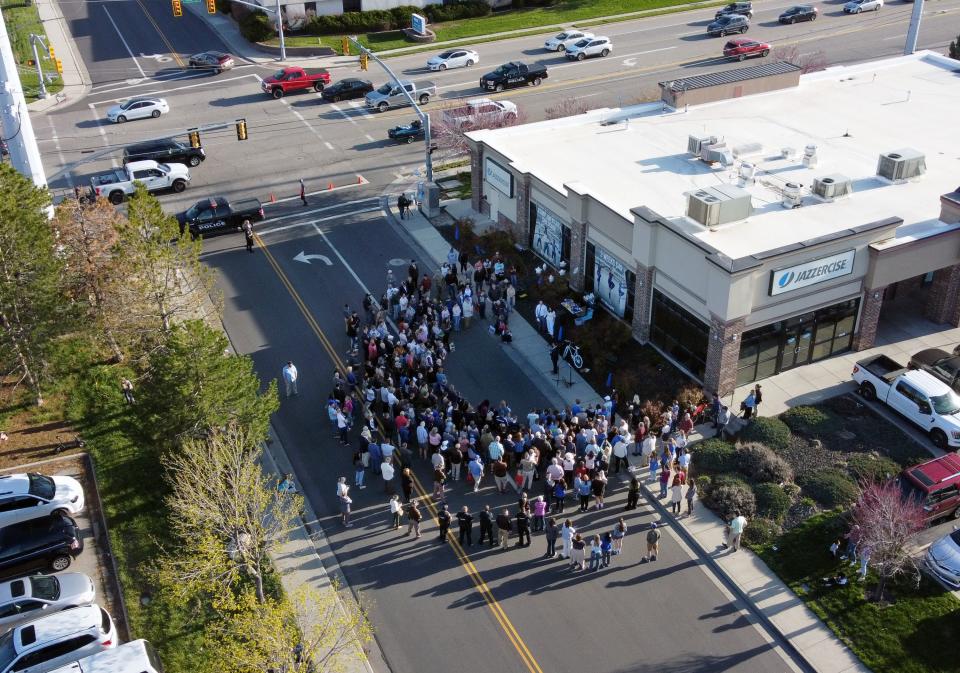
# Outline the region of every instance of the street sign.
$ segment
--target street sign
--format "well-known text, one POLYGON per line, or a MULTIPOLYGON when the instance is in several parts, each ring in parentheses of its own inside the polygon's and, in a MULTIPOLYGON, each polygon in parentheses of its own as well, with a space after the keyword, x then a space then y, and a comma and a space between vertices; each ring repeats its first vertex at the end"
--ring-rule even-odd
POLYGON ((413 31, 422 35, 426 34, 427 19, 423 16, 415 13, 411 15, 411 27, 413 31))

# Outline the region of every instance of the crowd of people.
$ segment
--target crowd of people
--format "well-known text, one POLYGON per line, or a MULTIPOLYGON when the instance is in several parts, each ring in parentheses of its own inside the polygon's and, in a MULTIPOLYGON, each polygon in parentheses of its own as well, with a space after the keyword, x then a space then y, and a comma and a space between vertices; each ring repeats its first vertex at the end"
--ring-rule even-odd
MULTIPOLYGON (((519 415, 504 401, 473 404, 457 391, 444 369, 453 346, 451 334, 489 319, 491 330, 502 337, 509 335, 508 320, 515 306, 517 274, 496 255, 471 262, 466 254, 453 249, 437 275, 422 274, 412 260, 405 278, 397 282, 388 271, 387 288, 379 301, 367 294, 362 303, 365 320, 347 304, 343 310, 347 347, 354 357, 344 372, 336 372, 327 406, 331 434, 352 450, 354 473, 352 486, 344 476, 336 484, 343 525, 350 526, 351 488, 365 489, 369 475, 378 476, 388 500, 390 526, 398 531, 406 518, 406 534, 419 539, 423 512, 415 494, 418 483, 410 467, 421 460, 432 469, 432 495, 438 509, 439 539, 444 541, 455 518, 461 544, 472 547, 474 518, 480 526, 478 543, 508 549, 512 535, 522 547, 530 545, 531 532, 544 534, 547 556, 569 559, 573 567, 600 569, 621 552, 627 528, 623 518, 608 533, 584 536, 564 514, 569 500, 577 504, 579 513, 602 509, 622 470, 628 477, 626 510, 637 508, 643 468, 660 484, 660 497, 669 501, 678 516, 685 498, 689 514, 697 489, 689 474, 692 459, 686 442, 702 409, 684 408, 676 401, 651 420, 637 396, 625 403, 615 390, 594 405, 577 402, 564 409, 540 408, 519 415), (517 499, 516 508, 447 511, 447 496, 454 488, 475 493, 488 485, 517 499)), ((649 528, 646 560, 656 560, 660 533, 655 527, 649 528)), ((283 373, 288 395, 297 393, 295 368, 289 362, 283 373)))

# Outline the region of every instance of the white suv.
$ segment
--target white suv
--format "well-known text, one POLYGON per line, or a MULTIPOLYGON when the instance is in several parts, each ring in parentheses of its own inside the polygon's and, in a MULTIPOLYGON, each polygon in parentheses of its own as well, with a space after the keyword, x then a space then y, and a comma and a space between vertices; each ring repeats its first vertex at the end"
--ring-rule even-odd
POLYGON ((611 53, 613 49, 611 41, 607 37, 597 36, 599 37, 585 38, 566 48, 566 57, 570 59, 583 60, 587 57, 598 56, 605 57, 611 53))
POLYGON ((35 473, 22 473, 0 476, 0 527, 9 525, 32 519, 45 517, 57 512, 73 515, 81 511, 85 504, 83 489, 78 480, 65 476, 48 476, 35 473))
POLYGON ((57 669, 53 673, 163 673, 163 667, 154 649, 148 641, 140 639, 121 645, 116 648, 92 655, 57 669))
POLYGON ((563 53, 567 47, 583 39, 594 37, 593 33, 585 32, 577 30, 567 30, 547 40, 544 45, 545 49, 549 51, 555 51, 563 53))
POLYGON ((38 575, 20 578, 0 583, 0 630, 5 630, 17 624, 57 612, 64 609, 91 603, 95 600, 96 592, 92 580, 84 573, 63 573, 52 575, 38 575))
POLYGON ((0 673, 45 673, 82 658, 117 646, 117 636, 115 626, 109 614, 97 605, 85 605, 52 614, 16 627, 0 636, 0 673))

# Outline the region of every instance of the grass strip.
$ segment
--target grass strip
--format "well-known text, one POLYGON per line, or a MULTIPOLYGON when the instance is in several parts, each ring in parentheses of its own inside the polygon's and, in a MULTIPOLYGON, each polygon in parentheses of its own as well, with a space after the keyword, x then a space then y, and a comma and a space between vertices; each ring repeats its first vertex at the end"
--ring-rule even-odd
MULTIPOLYGON (((41 36, 49 47, 44 27, 39 17, 38 10, 34 4, 20 0, 4 2, 0 5, 16 61, 23 90, 28 103, 39 98, 39 78, 36 71, 36 66, 31 64, 34 58, 29 35, 33 34, 41 36)), ((56 72, 54 61, 48 58, 47 52, 38 44, 37 49, 44 75, 55 74, 52 82, 48 81, 46 85, 47 92, 51 95, 63 89, 62 79, 56 72)))

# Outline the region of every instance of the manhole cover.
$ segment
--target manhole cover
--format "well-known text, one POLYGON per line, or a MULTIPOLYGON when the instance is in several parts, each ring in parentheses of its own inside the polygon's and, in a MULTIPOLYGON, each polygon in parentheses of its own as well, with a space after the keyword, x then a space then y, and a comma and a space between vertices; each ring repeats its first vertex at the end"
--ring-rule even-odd
POLYGON ((404 258, 393 258, 388 261, 388 265, 397 267, 404 266, 408 264, 408 260, 404 258))

